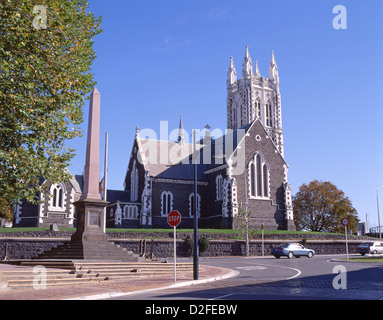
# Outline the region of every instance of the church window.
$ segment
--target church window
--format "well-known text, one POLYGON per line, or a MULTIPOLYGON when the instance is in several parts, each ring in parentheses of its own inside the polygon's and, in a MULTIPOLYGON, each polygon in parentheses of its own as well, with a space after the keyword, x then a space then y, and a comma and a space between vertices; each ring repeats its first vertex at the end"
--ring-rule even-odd
POLYGON ((270 101, 269 100, 266 104, 266 126, 271 127, 272 127, 272 105, 270 101))
POLYGON ((131 173, 131 201, 137 201, 138 199, 138 171, 137 167, 136 160, 134 160, 131 173))
POLYGON ((216 200, 221 200, 223 197, 223 180, 222 175, 218 175, 216 178, 216 200))
POLYGON ((173 194, 169 191, 163 191, 161 195, 161 215, 163 216, 167 216, 173 209, 173 194))
MULTIPOLYGON (((189 197, 189 215, 190 217, 194 217, 195 208, 194 197, 194 193, 191 193, 189 197)), ((197 192, 197 216, 200 217, 201 198, 197 192)))
POLYGON ((50 206, 52 210, 58 210, 56 209, 64 210, 64 190, 62 185, 60 184, 55 184, 51 186, 51 192, 52 196, 51 199, 50 206))
POLYGON ((124 218, 128 218, 129 216, 130 206, 125 206, 124 209, 124 213, 123 214, 124 218))
POLYGON ((131 213, 130 218, 133 219, 137 219, 138 217, 138 210, 137 206, 131 206, 131 213))
POLYGON ((234 111, 232 111, 233 113, 233 128, 234 130, 237 129, 237 109, 235 106, 232 110, 234 111))
POLYGON ((255 191, 255 165, 252 161, 250 164, 250 183, 251 181, 250 188, 250 192, 251 196, 256 196, 255 191))
POLYGON ((250 197, 257 198, 269 198, 269 166, 265 161, 261 152, 257 152, 254 157, 250 162, 248 171, 249 177, 249 191, 250 197))
POLYGON ((256 159, 256 170, 257 188, 257 196, 262 196, 262 177, 261 168, 262 164, 261 162, 261 158, 260 154, 257 154, 256 159))
POLYGON ((124 218, 127 219, 137 219, 138 217, 138 207, 135 205, 126 205, 124 208, 124 218))
POLYGON ((269 179, 267 167, 265 163, 263 165, 263 196, 266 198, 268 198, 269 194, 269 179))
POLYGON ((255 111, 258 118, 261 119, 261 108, 260 101, 257 99, 255 102, 255 111))

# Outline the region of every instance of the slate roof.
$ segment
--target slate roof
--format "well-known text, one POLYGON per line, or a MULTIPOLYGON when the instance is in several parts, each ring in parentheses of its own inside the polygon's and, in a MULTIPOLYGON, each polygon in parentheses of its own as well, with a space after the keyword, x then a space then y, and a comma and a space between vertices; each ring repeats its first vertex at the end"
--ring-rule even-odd
MULTIPOLYGON (((145 168, 148 172, 149 176, 158 178, 184 180, 194 180, 194 166, 192 162, 193 144, 185 143, 182 145, 176 142, 172 142, 142 138, 138 138, 140 152, 145 155, 143 163, 145 168)), ((197 167, 198 171, 197 176, 198 181, 206 181, 207 178, 204 172, 212 168, 226 164, 226 159, 230 157, 237 147, 237 143, 239 143, 244 135, 249 129, 253 122, 239 128, 245 131, 235 130, 216 139, 211 139, 211 142, 205 145, 197 145, 200 155, 200 163, 197 167), (225 155, 227 143, 230 143, 230 147, 225 155), (204 161, 204 154, 209 158, 204 161), (216 148, 218 153, 218 157, 216 154, 216 148)))
POLYGON ((108 189, 107 192, 107 198, 106 200, 111 203, 114 203, 118 201, 121 202, 130 202, 130 198, 129 193, 128 191, 118 190, 112 190, 108 189))
MULTIPOLYGON (((129 191, 117 190, 112 190, 108 189, 107 192, 107 201, 111 203, 114 203, 118 201, 123 202, 130 202, 130 198, 129 191)), ((81 189, 82 192, 84 183, 83 175, 75 175, 74 177, 75 179, 78 183, 81 189)))

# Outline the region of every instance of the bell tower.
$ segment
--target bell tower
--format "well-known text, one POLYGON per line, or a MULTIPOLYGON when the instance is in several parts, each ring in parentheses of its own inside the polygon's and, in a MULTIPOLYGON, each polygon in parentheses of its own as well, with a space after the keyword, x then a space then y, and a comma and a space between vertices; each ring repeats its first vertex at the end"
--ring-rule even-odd
POLYGON ((227 128, 235 130, 257 119, 261 121, 273 141, 282 155, 284 154, 281 107, 281 100, 279 88, 279 78, 278 67, 276 63, 274 52, 272 50, 269 71, 269 79, 261 76, 258 66, 257 60, 254 67, 249 51, 248 46, 246 46, 244 59, 242 66, 242 79, 237 79, 237 75, 232 56, 230 60, 227 82, 227 128))

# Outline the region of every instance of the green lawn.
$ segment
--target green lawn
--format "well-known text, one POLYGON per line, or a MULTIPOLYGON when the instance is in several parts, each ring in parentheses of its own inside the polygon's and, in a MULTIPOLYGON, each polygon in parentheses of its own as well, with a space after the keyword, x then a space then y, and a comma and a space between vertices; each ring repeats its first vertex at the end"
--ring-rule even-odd
MULTIPOLYGON (((383 262, 383 257, 375 257, 371 256, 367 257, 361 257, 363 256, 356 258, 349 258, 350 261, 367 262, 383 262)), ((347 259, 342 259, 345 260, 347 259)))
MULTIPOLYGON (((173 231, 173 228, 169 228, 163 229, 151 229, 129 228, 107 228, 106 231, 109 232, 126 232, 155 233, 168 233, 173 231)), ((0 228, 0 233, 21 232, 45 231, 49 231, 49 228, 42 228, 33 227, 29 228, 0 228)), ((264 230, 264 234, 298 234, 303 236, 309 234, 322 234, 324 233, 318 232, 293 231, 275 230, 264 230)), ((210 233, 233 234, 243 234, 243 231, 238 230, 226 229, 198 229, 199 233, 210 233)), ((181 229, 177 228, 177 233, 193 233, 193 229, 181 229)), ((74 232, 76 228, 59 228, 60 231, 65 231, 74 232)), ((255 234, 261 234, 261 230, 257 230, 249 232, 255 234)))

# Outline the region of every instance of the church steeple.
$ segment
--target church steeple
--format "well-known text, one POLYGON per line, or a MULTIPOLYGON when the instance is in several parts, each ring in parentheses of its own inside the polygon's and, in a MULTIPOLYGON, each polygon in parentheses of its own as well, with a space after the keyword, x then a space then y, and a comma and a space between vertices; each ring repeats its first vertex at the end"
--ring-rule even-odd
POLYGON ((253 63, 252 63, 248 48, 248 46, 246 46, 245 56, 244 58, 242 74, 243 79, 251 79, 253 74, 253 63))
POLYGON ((181 145, 184 145, 184 131, 182 118, 182 114, 180 114, 180 121, 179 125, 178 138, 177 142, 181 145))
POLYGON ((230 86, 231 86, 236 83, 237 79, 237 73, 233 62, 233 58, 231 55, 230 60, 230 64, 228 72, 227 83, 228 88, 230 86))
POLYGON ((279 81, 278 68, 275 60, 274 51, 272 51, 271 59, 270 63, 269 72, 269 76, 270 80, 274 80, 277 84, 279 81))

